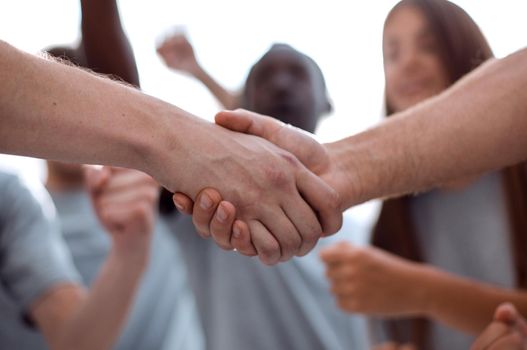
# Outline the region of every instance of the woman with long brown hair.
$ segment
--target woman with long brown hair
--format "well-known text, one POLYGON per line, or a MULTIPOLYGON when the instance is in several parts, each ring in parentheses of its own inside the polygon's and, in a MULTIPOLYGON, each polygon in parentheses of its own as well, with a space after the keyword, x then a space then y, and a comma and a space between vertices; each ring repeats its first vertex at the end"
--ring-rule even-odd
MULTIPOLYGON (((389 319, 372 319, 372 334, 374 342, 392 341, 399 344, 410 343, 421 349, 467 349, 473 341, 473 336, 481 332, 491 320, 495 309, 502 301, 512 301, 523 315, 527 314, 527 293, 521 290, 527 286, 527 168, 522 164, 476 178, 460 179, 431 192, 385 201, 372 235, 372 248, 359 248, 344 244, 331 248, 322 255, 328 263, 342 265, 337 269, 332 269, 330 279, 346 281, 333 288, 340 306, 349 312, 360 312, 389 319)), ((493 56, 490 47, 477 25, 464 10, 445 0, 403 0, 394 7, 386 19, 383 38, 384 63, 386 82, 386 108, 387 116, 409 108, 442 92, 463 76, 493 56)))

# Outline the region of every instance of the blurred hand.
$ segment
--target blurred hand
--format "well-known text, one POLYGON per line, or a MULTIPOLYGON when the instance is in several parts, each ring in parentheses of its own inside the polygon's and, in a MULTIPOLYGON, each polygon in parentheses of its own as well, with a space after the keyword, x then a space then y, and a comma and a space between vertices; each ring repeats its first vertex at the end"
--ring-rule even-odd
POLYGON ((421 290, 423 283, 419 281, 421 267, 398 257, 373 247, 357 247, 345 241, 326 248, 320 254, 321 258, 326 265, 326 274, 331 286, 331 290, 335 297, 340 308, 351 313, 362 313, 370 315, 387 316, 396 316, 415 315, 423 310, 423 303, 421 290))
POLYGON ((157 52, 163 60, 166 65, 171 68, 180 71, 193 75, 196 75, 200 69, 199 63, 198 63, 192 46, 184 34, 176 34, 166 39, 157 49, 157 52))
POLYGON ((98 168, 86 165, 85 170, 86 185, 91 197, 95 211, 101 223, 111 235, 115 248, 122 252, 131 253, 139 252, 144 253, 148 252, 149 243, 154 227, 155 215, 159 193, 159 186, 150 176, 139 171, 129 169, 108 167, 98 168))
MULTIPOLYGON (((320 144, 308 133, 302 130, 283 123, 275 119, 244 110, 219 112, 216 117, 216 123, 226 128, 238 132, 258 136, 293 154, 306 167, 330 185, 335 184, 335 167, 325 147, 320 144)), ((202 191, 200 195, 204 194, 214 199, 214 205, 205 210, 195 203, 187 196, 178 192, 174 196, 174 203, 179 210, 188 214, 192 214, 194 223, 205 236, 211 235, 227 249, 236 249, 241 253, 247 255, 253 255, 257 252, 253 246, 252 230, 242 220, 236 220, 236 211, 238 207, 226 201, 222 201, 221 195, 213 188, 207 188, 202 191), (228 217, 228 220, 219 220, 220 217, 228 217), (215 212, 216 207, 221 212, 215 212)), ((336 233, 341 226, 332 225, 324 218, 338 215, 341 219, 342 210, 339 198, 335 197, 332 201, 331 206, 318 213, 325 235, 336 233)), ((308 251, 304 251, 299 255, 304 255, 308 251)))
POLYGON ((470 350, 522 350, 527 349, 527 322, 518 312, 512 304, 504 303, 497 308, 494 316, 494 320, 476 340, 470 350))

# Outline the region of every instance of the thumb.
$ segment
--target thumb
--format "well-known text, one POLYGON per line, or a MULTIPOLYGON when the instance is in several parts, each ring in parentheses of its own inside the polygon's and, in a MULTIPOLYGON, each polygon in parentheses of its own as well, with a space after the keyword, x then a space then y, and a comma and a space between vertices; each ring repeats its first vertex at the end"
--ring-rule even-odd
POLYGON ((223 111, 218 113, 215 118, 216 124, 231 130, 257 136, 271 141, 274 134, 282 128, 285 124, 273 118, 245 110, 241 109, 238 109, 234 111, 223 111))
POLYGON ((103 186, 107 183, 110 177, 112 172, 110 167, 90 165, 83 166, 86 187, 91 193, 100 191, 103 186))
POLYGON ((515 324, 519 316, 517 311, 514 306, 510 303, 504 303, 500 305, 499 305, 495 312, 494 317, 495 320, 510 325, 515 324))

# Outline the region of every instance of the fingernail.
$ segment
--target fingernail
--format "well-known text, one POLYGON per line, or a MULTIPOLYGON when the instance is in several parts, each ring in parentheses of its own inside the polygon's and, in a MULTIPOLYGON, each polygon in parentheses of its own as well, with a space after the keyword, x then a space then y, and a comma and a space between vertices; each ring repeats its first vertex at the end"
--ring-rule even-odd
POLYGON ((200 203, 200 207, 205 210, 207 210, 211 208, 213 203, 212 202, 211 198, 208 195, 204 194, 201 196, 200 203))
POLYGON ((238 239, 241 237, 241 232, 240 230, 236 225, 233 229, 233 238, 238 239))
POLYGON ((179 203, 175 201, 174 200, 174 204, 177 209, 181 212, 183 211, 183 206, 179 203))
POLYGON ((224 208, 220 205, 218 208, 216 215, 218 221, 222 222, 222 223, 226 221, 228 215, 227 214, 224 208))

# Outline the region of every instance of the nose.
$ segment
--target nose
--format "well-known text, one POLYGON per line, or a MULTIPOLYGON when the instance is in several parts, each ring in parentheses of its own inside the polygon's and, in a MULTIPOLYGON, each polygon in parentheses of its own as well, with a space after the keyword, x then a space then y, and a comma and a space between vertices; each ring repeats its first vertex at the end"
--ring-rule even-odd
POLYGON ((277 90, 284 91, 282 90, 287 90, 290 86, 292 82, 292 79, 291 74, 289 74, 285 72, 281 72, 274 75, 272 81, 272 86, 277 90))
POLYGON ((419 56, 416 51, 417 50, 409 50, 401 54, 401 69, 406 73, 410 73, 418 69, 420 64, 419 61, 419 56))

